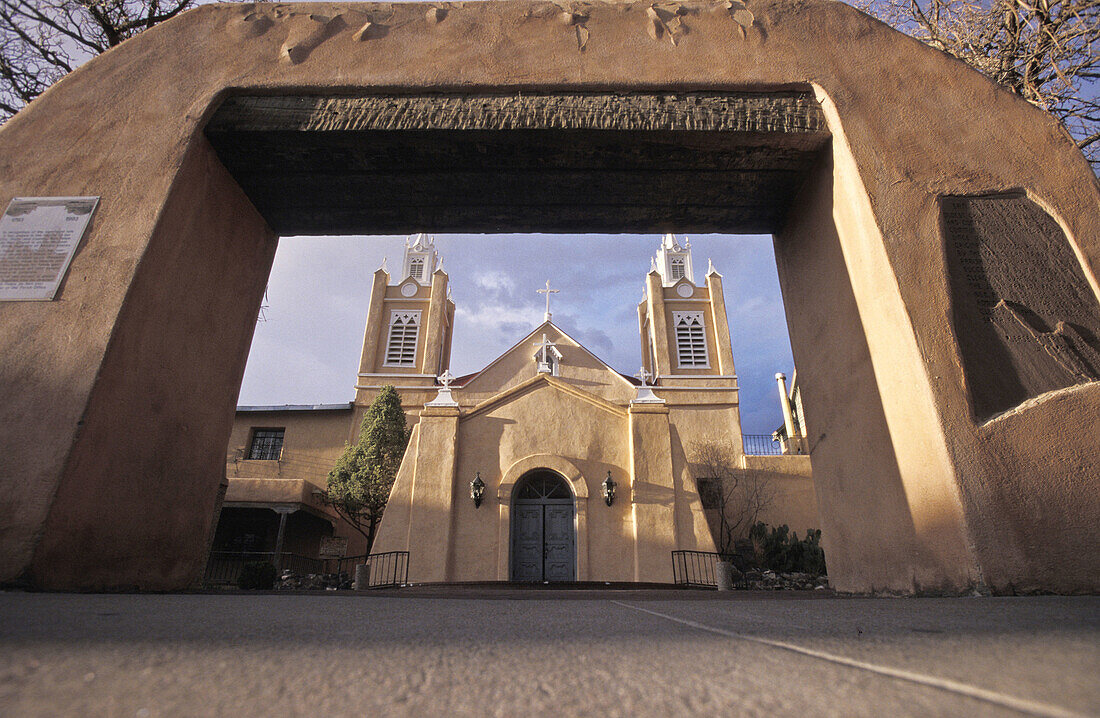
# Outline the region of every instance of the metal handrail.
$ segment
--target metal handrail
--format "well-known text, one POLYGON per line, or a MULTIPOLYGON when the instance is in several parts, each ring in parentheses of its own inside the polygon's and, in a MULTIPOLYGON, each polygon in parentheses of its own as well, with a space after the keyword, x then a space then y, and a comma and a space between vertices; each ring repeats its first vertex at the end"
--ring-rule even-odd
MULTIPOLYGON (((285 552, 281 552, 279 564, 281 568, 300 575, 330 573, 353 575, 356 564, 369 564, 369 588, 396 587, 405 585, 408 580, 409 551, 394 551, 327 560, 285 552), (335 561, 335 571, 328 571, 331 561, 335 561)), ((261 561, 275 564, 276 553, 272 552, 242 552, 212 551, 205 572, 205 584, 230 585, 236 584, 246 563, 261 561)))
MULTIPOLYGON (((266 562, 276 565, 276 552, 251 552, 211 551, 207 564, 204 581, 210 584, 235 584, 245 564, 252 562, 266 562)), ((324 562, 320 559, 283 551, 279 556, 278 564, 282 569, 301 574, 318 573, 323 572, 324 562)))
POLYGON ((705 587, 717 587, 717 564, 720 559, 733 560, 733 556, 712 552, 680 550, 671 552, 673 565, 674 584, 679 585, 705 587))
POLYGON ((783 455, 782 445, 779 440, 770 435, 742 434, 744 450, 745 455, 783 455))
POLYGON ((344 558, 337 561, 336 573, 352 575, 357 564, 369 564, 368 580, 369 588, 398 587, 405 585, 408 580, 408 571, 409 551, 391 551, 344 558))

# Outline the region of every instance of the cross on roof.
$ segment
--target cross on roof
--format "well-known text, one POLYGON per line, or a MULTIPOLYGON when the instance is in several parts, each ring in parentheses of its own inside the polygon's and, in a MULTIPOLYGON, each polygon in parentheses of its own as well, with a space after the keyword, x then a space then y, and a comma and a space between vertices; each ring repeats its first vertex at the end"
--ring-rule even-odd
POLYGON ((551 318, 550 305, 550 295, 561 291, 559 290, 550 288, 549 278, 546 282, 545 289, 538 289, 535 291, 546 295, 546 306, 544 320, 548 322, 551 318))
POLYGON ((639 372, 634 375, 636 378, 640 379, 643 385, 647 385, 652 378, 653 374, 646 370, 644 366, 642 366, 639 371, 639 372))
POLYGON ((555 347, 554 343, 548 340, 545 332, 542 336, 542 341, 532 345, 539 348, 541 356, 541 363, 548 363, 548 349, 555 347))
POLYGON ((440 383, 445 389, 449 389, 450 385, 457 378, 448 370, 450 369, 445 369, 443 373, 439 375, 438 379, 440 383))

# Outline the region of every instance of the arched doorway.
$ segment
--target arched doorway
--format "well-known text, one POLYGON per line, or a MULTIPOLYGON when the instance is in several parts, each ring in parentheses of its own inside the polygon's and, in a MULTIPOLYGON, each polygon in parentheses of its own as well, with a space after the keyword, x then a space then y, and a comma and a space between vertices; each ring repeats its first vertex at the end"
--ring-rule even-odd
POLYGON ((544 469, 538 469, 528 473, 518 482, 513 494, 511 537, 511 580, 522 582, 562 582, 575 580, 576 554, 576 533, 574 525, 575 508, 573 495, 566 480, 555 472, 544 469))

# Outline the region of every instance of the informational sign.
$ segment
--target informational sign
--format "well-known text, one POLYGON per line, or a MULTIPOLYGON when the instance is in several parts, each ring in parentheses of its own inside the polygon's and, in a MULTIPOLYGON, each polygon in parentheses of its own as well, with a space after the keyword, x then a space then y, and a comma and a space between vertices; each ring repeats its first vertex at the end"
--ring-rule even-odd
POLYGON ((50 300, 54 298, 79 243, 98 204, 99 197, 17 197, 12 200, 0 220, 0 301, 50 300))
POLYGON ((346 554, 348 543, 347 537, 322 537, 319 552, 319 558, 323 559, 330 558, 343 558, 346 554))

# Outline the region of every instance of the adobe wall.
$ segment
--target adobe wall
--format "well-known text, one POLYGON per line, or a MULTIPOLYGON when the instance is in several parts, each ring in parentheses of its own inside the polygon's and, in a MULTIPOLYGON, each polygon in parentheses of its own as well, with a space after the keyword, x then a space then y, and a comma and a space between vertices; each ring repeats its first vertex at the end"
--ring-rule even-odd
POLYGON ((344 410, 298 411, 249 411, 236 413, 226 455, 225 471, 228 478, 276 478, 281 477, 305 479, 322 488, 326 485, 328 474, 344 451, 346 443, 354 443, 358 439, 359 424, 351 425, 353 412, 350 407, 344 410), (281 458, 277 461, 248 460, 249 444, 253 428, 285 428, 281 458))
POLYGON ((335 523, 334 535, 349 538, 347 556, 366 554, 366 541, 360 532, 341 518, 312 493, 316 489, 326 489, 328 474, 345 449, 345 442, 354 442, 358 437, 359 423, 352 424, 353 410, 349 409, 310 411, 257 411, 237 412, 229 440, 224 469, 228 484, 225 502, 279 502, 302 503, 322 514, 330 516, 335 523), (247 455, 252 428, 285 428, 285 438, 280 460, 248 460, 247 455))
POLYGON ((808 529, 819 529, 821 525, 814 488, 810 457, 806 455, 748 456, 744 456, 744 468, 758 472, 768 483, 774 497, 771 505, 765 508, 757 519, 773 527, 786 524, 802 538, 808 529))
MULTIPOLYGON (((458 430, 459 458, 455 475, 454 506, 444 507, 454 525, 448 580, 508 580, 508 559, 511 550, 509 512, 512 500, 510 490, 501 495, 501 482, 515 483, 519 477, 510 475, 512 466, 531 456, 563 457, 568 467, 532 466, 559 470, 573 485, 578 517, 585 517, 578 527, 578 554, 578 580, 631 581, 631 562, 622 559, 632 551, 633 535, 630 529, 630 501, 621 499, 608 508, 601 498, 600 484, 610 470, 622 489, 622 496, 629 496, 627 417, 623 408, 601 407, 542 383, 488 410, 461 417, 458 430), (477 471, 486 483, 485 501, 476 509, 469 497, 469 484, 477 471), (586 484, 583 492, 577 488, 577 481, 586 484)), ((410 551, 424 553, 430 547, 410 543, 410 551)))
MULTIPOLYGON (((179 588, 198 576, 239 381, 275 243, 272 234, 212 154, 201 134, 202 124, 225 93, 496 89, 771 88, 812 85, 823 103, 832 135, 832 186, 816 225, 827 246, 803 250, 830 263, 829 272, 797 259, 797 236, 814 242, 809 219, 780 234, 779 253, 788 304, 814 312, 813 297, 837 297, 843 331, 831 335, 841 360, 817 362, 824 374, 802 371, 819 508, 835 522, 825 545, 842 591, 964 590, 981 582, 999 591, 1036 588, 1073 591, 1100 590, 1100 434, 1088 431, 1100 413, 1100 385, 1094 383, 1046 396, 992 423, 974 416, 952 326, 937 197, 1023 189, 1058 219, 1095 292, 1100 256, 1100 200, 1092 171, 1054 120, 960 64, 839 3, 811 1, 753 3, 747 31, 723 4, 681 3, 662 15, 641 3, 579 5, 572 16, 547 2, 453 3, 434 11, 422 4, 209 5, 158 26, 74 71, 0 128, 0 203, 14 196, 99 195, 103 199, 55 302, 0 304, 0 512, 13 519, 0 528, 0 581, 26 576, 40 586, 66 588, 179 588), (868 546, 887 556, 864 570, 868 546)), ((818 329, 792 316, 795 355, 802 370, 818 329)))

